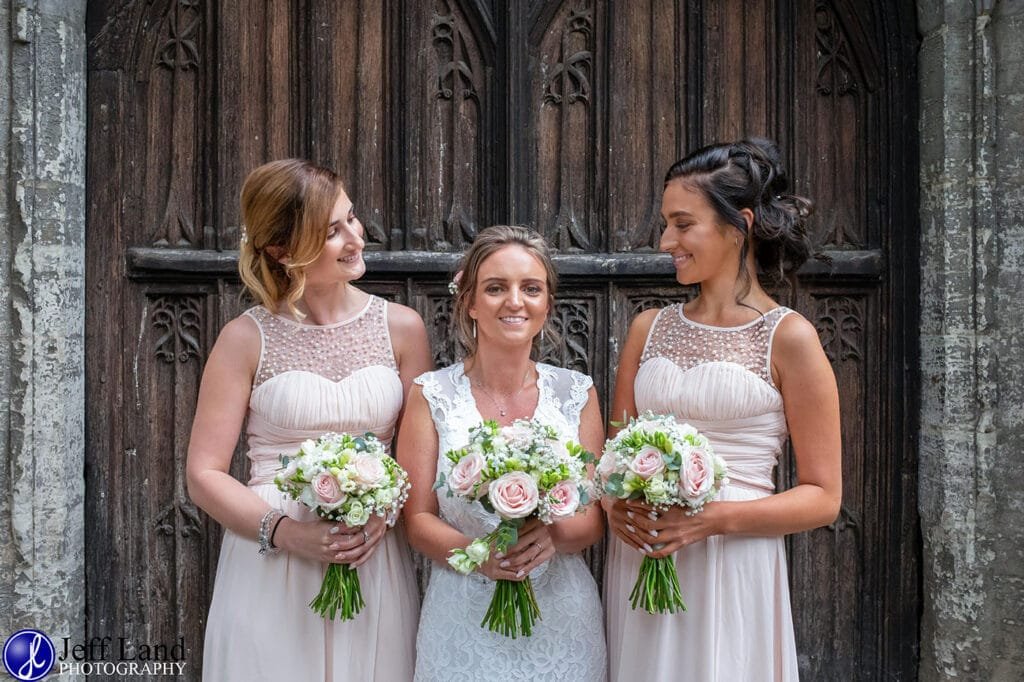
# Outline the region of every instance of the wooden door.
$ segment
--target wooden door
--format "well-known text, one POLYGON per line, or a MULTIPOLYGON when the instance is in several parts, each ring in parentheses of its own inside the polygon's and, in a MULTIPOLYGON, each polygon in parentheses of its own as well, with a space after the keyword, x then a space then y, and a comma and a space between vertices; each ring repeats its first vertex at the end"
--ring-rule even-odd
MULTIPOLYGON (((268 159, 299 155, 339 170, 368 230, 366 288, 419 309, 429 328, 438 365, 453 361, 446 280, 457 255, 480 228, 493 223, 527 224, 543 232, 555 247, 564 283, 556 309, 567 347, 550 361, 590 373, 607 406, 620 342, 635 313, 692 295, 674 283, 671 264, 657 254, 661 179, 670 163, 701 144, 753 134, 779 139, 798 190, 818 202, 813 231, 834 264, 805 266, 798 290, 775 293, 814 321, 841 383, 845 491, 837 523, 787 540, 800 664, 804 679, 912 679, 916 673, 919 585, 916 491, 917 147, 914 3, 840 0, 408 0, 147 0, 89 2, 87 322, 87 631, 152 641, 186 641, 190 678, 199 679, 203 631, 219 546, 220 530, 186 497, 184 459, 202 365, 220 327, 244 308, 234 270, 239 232, 238 190, 247 170, 268 159)), ((794 473, 787 459, 778 471, 782 485, 792 484, 794 473)), ((589 558, 600 579, 600 547, 589 558)), ((233 471, 245 472, 241 447, 233 471)))

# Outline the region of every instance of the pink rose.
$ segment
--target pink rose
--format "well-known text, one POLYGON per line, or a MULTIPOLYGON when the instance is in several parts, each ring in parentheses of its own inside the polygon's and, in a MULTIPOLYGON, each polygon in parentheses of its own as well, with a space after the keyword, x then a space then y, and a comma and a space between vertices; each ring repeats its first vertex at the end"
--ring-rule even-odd
POLYGON ((497 514, 506 519, 527 517, 536 510, 539 500, 539 492, 535 481, 530 475, 523 472, 514 471, 501 476, 491 484, 488 493, 489 501, 497 514))
POLYGON ((384 466, 378 458, 371 455, 363 454, 358 454, 353 457, 351 463, 353 470, 353 479, 358 485, 366 487, 373 487, 383 482, 386 477, 386 471, 384 466))
POLYGON ((482 471, 485 465, 485 461, 482 455, 476 452, 471 452, 461 458, 451 471, 448 478, 448 486, 453 493, 462 496, 468 495, 480 480, 482 471))
POLYGON ((330 505, 334 505, 344 500, 345 496, 341 489, 338 480, 330 473, 325 471, 316 475, 311 483, 312 489, 317 499, 322 503, 330 505))
POLYGON ((707 451, 701 448, 695 448, 683 457, 680 473, 679 485, 680 495, 694 506, 702 502, 714 485, 715 479, 714 465, 710 455, 707 451))
POLYGON ((597 472, 601 477, 606 478, 616 471, 616 456, 614 452, 610 451, 605 451, 599 461, 597 468, 597 472))
POLYGON ((580 498, 578 485, 573 480, 564 480, 555 485, 548 493, 548 502, 552 519, 567 518, 574 514, 580 503, 580 498))
POLYGON ((661 472, 665 469, 665 465, 662 453, 659 449, 649 445, 643 447, 628 465, 629 469, 633 471, 638 477, 645 480, 661 472))

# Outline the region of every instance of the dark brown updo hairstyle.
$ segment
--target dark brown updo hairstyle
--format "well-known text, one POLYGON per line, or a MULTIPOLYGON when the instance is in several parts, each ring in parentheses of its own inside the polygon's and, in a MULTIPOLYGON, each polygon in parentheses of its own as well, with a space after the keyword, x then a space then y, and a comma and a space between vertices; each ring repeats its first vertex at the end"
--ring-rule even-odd
POLYGON ((319 257, 325 245, 332 210, 343 188, 341 181, 334 172, 302 159, 283 159, 260 165, 247 176, 241 192, 241 207, 244 230, 240 247, 239 268, 240 278, 252 296, 273 312, 277 312, 280 305, 285 304, 297 319, 303 317, 294 304, 303 296, 305 281, 305 268, 319 257), (282 265, 280 259, 287 255, 290 261, 282 265))
MULTIPOLYGON (((469 314, 478 284, 480 267, 487 258, 506 246, 515 245, 521 247, 540 262, 546 273, 548 293, 549 313, 543 329, 544 346, 557 348, 561 342, 561 336, 553 323, 558 276, 552 261, 547 243, 541 235, 525 227, 498 225, 482 229, 464 254, 457 267, 459 274, 453 304, 453 323, 458 341, 462 346, 467 357, 475 355, 477 350, 477 341, 473 333, 473 320, 469 314)), ((537 359, 543 352, 540 346, 540 333, 533 340, 532 358, 537 359)))
POLYGON ((745 264, 748 249, 752 247, 762 281, 770 285, 788 279, 793 284, 796 270, 812 256, 814 251, 807 228, 807 219, 814 210, 810 199, 788 193, 789 185, 778 146, 773 141, 761 138, 751 138, 736 142, 714 144, 698 149, 671 166, 665 177, 665 184, 678 179, 687 186, 702 193, 724 223, 736 228, 744 237, 739 256, 739 278, 745 282, 739 300, 749 292, 750 284, 745 264), (747 223, 740 211, 745 208, 750 209, 754 217, 750 235, 747 223))

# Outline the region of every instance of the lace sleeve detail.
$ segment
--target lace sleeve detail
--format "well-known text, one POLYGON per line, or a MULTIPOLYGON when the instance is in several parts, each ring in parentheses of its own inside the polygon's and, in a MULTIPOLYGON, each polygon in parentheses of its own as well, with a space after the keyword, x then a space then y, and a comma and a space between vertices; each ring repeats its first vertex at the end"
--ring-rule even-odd
POLYGON ((549 378, 550 386, 550 398, 553 404, 566 420, 567 424, 574 436, 578 433, 581 413, 589 398, 588 391, 594 385, 591 377, 577 371, 553 367, 538 363, 539 371, 543 371, 549 378))
POLYGON ((572 428, 578 432, 582 410, 588 402, 590 389, 593 385, 593 380, 587 375, 571 370, 570 375, 571 383, 569 389, 568 397, 563 404, 563 412, 572 428))
POLYGON ((426 372, 414 379, 414 383, 421 386, 424 397, 428 404, 431 414, 436 424, 443 424, 447 423, 453 408, 452 396, 446 395, 441 383, 438 379, 439 372, 426 372))

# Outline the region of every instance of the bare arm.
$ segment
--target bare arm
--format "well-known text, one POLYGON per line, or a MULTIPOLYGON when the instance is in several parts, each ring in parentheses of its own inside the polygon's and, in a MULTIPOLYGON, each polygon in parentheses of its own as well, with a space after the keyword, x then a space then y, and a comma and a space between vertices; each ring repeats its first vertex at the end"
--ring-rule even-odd
POLYGON ((403 511, 410 543, 415 550, 442 564, 446 563, 450 550, 465 547, 472 541, 440 518, 434 485, 437 476, 438 438, 426 399, 420 387, 414 385, 409 393, 396 447, 398 461, 409 474, 412 486, 403 511))
MULTIPOLYGON (((618 359, 618 365, 610 417, 612 422, 623 422, 638 415, 635 400, 634 385, 644 347, 651 328, 659 311, 655 308, 640 313, 632 322, 618 359)), ((621 428, 609 425, 608 438, 614 437, 621 428)))
MULTIPOLYGON (((252 382, 259 359, 260 337, 255 322, 245 315, 228 323, 222 331, 205 366, 188 452, 186 473, 189 495, 196 504, 222 525, 242 537, 257 538, 260 520, 271 507, 251 490, 228 473, 232 456, 249 403, 252 382)), ((383 523, 373 518, 366 528, 371 541, 364 543, 360 530, 323 521, 301 522, 286 518, 281 521, 274 537, 275 544, 283 549, 317 561, 360 564, 369 556, 369 552, 383 534, 383 523)))
MULTIPOLYGON (((433 487, 437 474, 438 436, 425 398, 419 386, 414 386, 410 393, 398 438, 398 462, 409 472, 412 489, 403 511, 410 543, 414 549, 444 566, 452 549, 464 549, 472 540, 440 518, 436 494, 433 487)), ((494 552, 478 571, 493 580, 522 580, 536 567, 551 557, 555 550, 547 528, 536 519, 531 519, 520 529, 518 542, 504 555, 494 552)))
MULTIPOLYGON (((422 319, 416 311, 404 305, 388 303, 388 325, 394 354, 403 388, 403 412, 415 377, 433 369, 433 362, 426 330, 422 319)), ((399 414, 399 425, 403 414, 399 414)))
MULTIPOLYGON (((622 423, 637 415, 635 400, 635 379, 639 369, 640 360, 651 328, 659 311, 655 308, 640 313, 631 324, 620 354, 613 398, 611 416, 611 422, 622 423)), ((607 515, 609 526, 613 533, 624 541, 635 545, 627 534, 624 504, 609 495, 601 498, 601 505, 607 515)), ((621 428, 609 424, 608 437, 614 437, 621 428)))
POLYGON ((255 322, 245 315, 227 323, 216 341, 205 366, 188 450, 186 472, 189 495, 195 503, 223 526, 244 537, 256 539, 261 516, 271 507, 228 473, 232 456, 248 406, 253 378, 259 358, 260 338, 255 322))
POLYGON ((758 500, 708 503, 702 513, 689 517, 674 508, 656 520, 648 519, 645 505, 629 504, 641 543, 652 543, 650 531, 654 530, 664 547, 650 556, 668 555, 680 547, 716 534, 780 535, 803 531, 822 526, 834 520, 838 512, 842 494, 839 399, 835 378, 813 326, 800 316, 790 315, 781 322, 775 336, 772 364, 782 396, 797 468, 798 482, 793 488, 758 500))
MULTIPOLYGON (((604 529, 604 516, 596 500, 592 500, 585 508, 581 508, 575 516, 551 524, 548 529, 556 550, 562 553, 576 553, 592 545, 603 537, 604 529)), ((604 444, 604 432, 600 408, 595 387, 591 387, 588 393, 589 399, 581 413, 579 432, 580 444, 589 451, 599 456, 604 444)), ((593 476, 593 467, 588 467, 590 475, 593 476)))
POLYGON ((836 380, 813 325, 798 315, 790 314, 779 324, 774 341, 772 360, 783 402, 796 464, 798 483, 793 488, 760 500, 745 503, 723 519, 723 532, 765 535, 778 535, 813 529, 832 522, 838 514, 842 493, 841 442, 839 400, 836 380))

